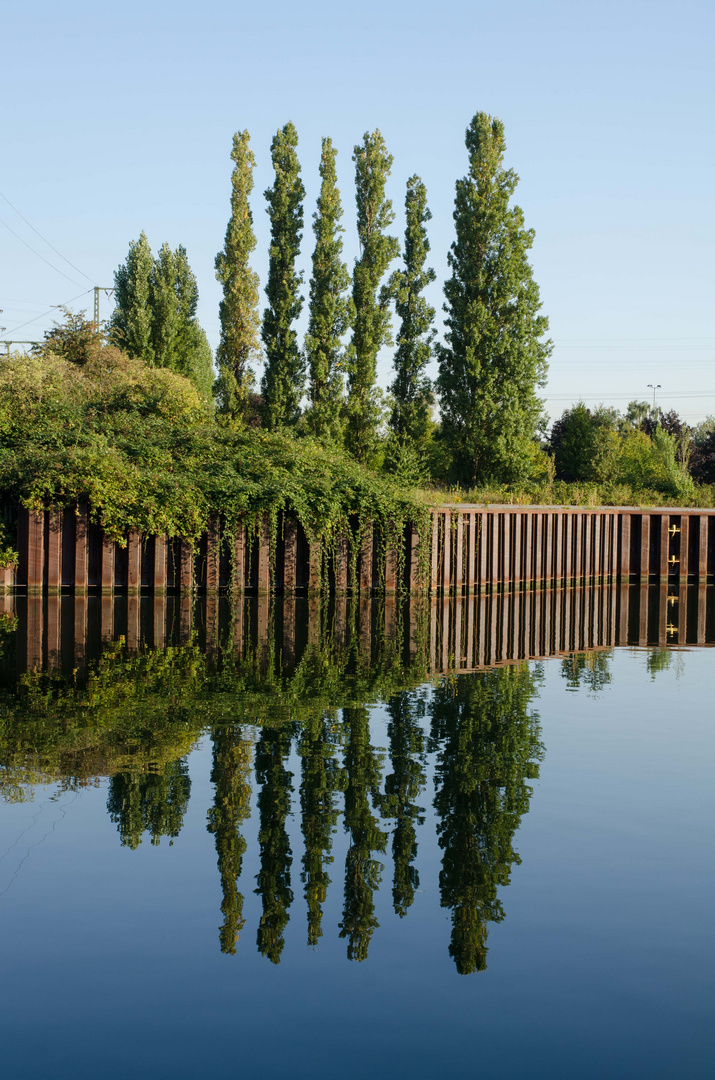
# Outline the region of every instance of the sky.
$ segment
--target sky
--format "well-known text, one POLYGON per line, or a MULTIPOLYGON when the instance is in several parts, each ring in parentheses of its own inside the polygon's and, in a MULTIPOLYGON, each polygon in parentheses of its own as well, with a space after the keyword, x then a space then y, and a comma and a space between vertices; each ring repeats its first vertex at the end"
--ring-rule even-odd
MULTIPOLYGON (((437 280, 430 295, 441 324, 442 290, 453 233, 454 184, 467 171, 464 131, 477 110, 500 118, 506 127, 506 163, 520 178, 515 197, 535 235, 531 258, 554 348, 544 397, 551 420, 579 399, 624 409, 632 399, 650 399, 656 384, 658 404, 694 424, 715 413, 714 230, 715 148, 713 139, 715 6, 706 0, 599 0, 599 4, 573 0, 454 0, 449 4, 365 0, 348 8, 321 0, 248 6, 239 1, 127 0, 121 4, 4 0, 0 6, 3 46, 0 84, 0 340, 37 339, 58 315, 52 304, 92 312, 92 286, 110 287, 131 242, 144 230, 154 251, 164 242, 185 246, 200 289, 199 316, 213 346, 218 343, 220 289, 213 270, 229 216, 232 134, 247 128, 257 162, 252 206, 257 243, 254 265, 265 285, 269 228, 263 191, 272 183, 269 143, 288 119, 296 125, 306 194, 306 222, 301 259, 307 296, 321 136, 334 139, 344 208, 345 258, 351 266, 357 252, 352 151, 365 132, 380 128, 394 161, 387 193, 397 213, 392 233, 403 238, 405 182, 415 172, 424 179, 433 216, 429 234, 437 280)), ((377 380, 385 387, 391 380, 390 352, 381 356, 377 380)), ((111 315, 112 296, 101 295, 101 316, 111 315)))

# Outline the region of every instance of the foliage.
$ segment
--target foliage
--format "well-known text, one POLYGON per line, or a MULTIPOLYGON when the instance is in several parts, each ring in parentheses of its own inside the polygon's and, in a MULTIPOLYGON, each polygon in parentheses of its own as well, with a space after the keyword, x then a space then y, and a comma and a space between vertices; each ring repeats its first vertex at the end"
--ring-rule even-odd
POLYGON ((222 514, 229 532, 237 521, 256 521, 259 514, 268 513, 275 525, 280 510, 292 510, 310 537, 320 536, 329 546, 337 535, 348 535, 352 545, 355 540, 350 518, 381 524, 386 537, 410 520, 426 526, 428 510, 422 498, 363 468, 342 451, 324 447, 313 439, 252 429, 230 430, 213 422, 200 395, 189 381, 164 369, 151 369, 107 346, 82 368, 53 356, 0 360, 0 490, 34 509, 50 502, 67 506, 86 501, 109 534, 121 542, 132 528, 149 535, 165 533, 195 542, 207 526, 210 514, 222 514))
POLYGON ((309 373, 309 407, 306 417, 307 429, 322 441, 341 442, 343 431, 343 407, 345 354, 342 339, 352 322, 354 311, 353 299, 345 295, 350 283, 347 267, 342 261, 342 210, 335 163, 337 153, 330 139, 323 139, 320 165, 321 187, 313 223, 315 246, 312 258, 309 325, 305 341, 305 350, 309 373))
POLYGON ((153 267, 151 296, 152 336, 155 364, 185 376, 208 398, 211 394, 214 378, 212 354, 207 338, 196 317, 198 298, 198 288, 195 277, 189 266, 186 251, 181 245, 173 252, 166 242, 161 248, 153 267))
POLYGON ((527 448, 534 438, 542 407, 535 389, 544 382, 551 343, 543 340, 549 321, 538 313, 541 303, 527 255, 533 243, 534 232, 525 228, 521 208, 508 206, 518 180, 516 173, 502 166, 505 147, 503 123, 477 112, 466 133, 469 156, 469 175, 457 182, 454 216, 456 236, 448 259, 453 274, 445 285, 446 336, 439 353, 440 369, 438 381, 444 435, 453 455, 455 476, 466 483, 500 483, 524 480, 527 448))
POLYGON ((374 464, 377 456, 377 433, 380 416, 380 409, 375 385, 377 356, 381 346, 391 344, 388 288, 380 284, 390 264, 399 253, 398 239, 385 233, 395 219, 391 201, 385 198, 385 186, 394 159, 387 152, 382 134, 377 130, 371 134, 366 131, 362 144, 354 148, 358 236, 360 244, 360 253, 353 270, 353 297, 355 312, 348 367, 348 389, 346 446, 361 464, 374 464))
POLYGON ((266 289, 269 305, 264 312, 262 334, 265 350, 266 365, 262 381, 263 410, 265 426, 270 430, 295 423, 299 416, 304 377, 304 364, 293 324, 300 314, 304 298, 298 294, 303 275, 295 271, 295 261, 299 253, 302 236, 304 187, 300 179, 300 168, 296 151, 298 137, 293 123, 288 123, 278 131, 272 142, 271 152, 275 175, 274 185, 265 192, 271 224, 268 279, 266 289))
POLYGON ((115 308, 110 323, 110 330, 114 340, 130 357, 142 360, 149 365, 154 364, 154 350, 152 326, 152 278, 154 266, 151 250, 146 234, 143 229, 138 240, 130 242, 129 251, 125 263, 120 265, 114 275, 115 287, 115 308))
POLYGON ((416 175, 408 180, 405 202, 406 220, 404 257, 404 270, 398 270, 391 276, 388 287, 395 301, 396 313, 400 319, 394 363, 395 378, 390 388, 394 401, 389 424, 392 437, 386 452, 386 466, 402 476, 416 471, 410 460, 418 464, 425 454, 431 426, 430 414, 433 396, 430 382, 424 372, 431 357, 435 332, 433 325, 435 312, 422 295, 424 288, 436 279, 433 269, 424 269, 430 247, 425 226, 431 218, 425 186, 416 175))
POLYGON ((217 254, 215 262, 216 276, 223 288, 223 298, 219 306, 221 337, 216 356, 219 373, 215 386, 220 420, 228 426, 241 426, 245 416, 253 383, 251 364, 259 355, 258 275, 250 268, 250 257, 256 245, 249 199, 253 186, 254 156, 249 146, 250 136, 247 130, 234 134, 231 158, 234 162, 231 197, 231 215, 227 228, 223 250, 217 254))
POLYGON ((565 412, 553 425, 549 442, 554 459, 556 475, 560 480, 571 481, 602 482, 613 474, 619 451, 619 440, 616 428, 616 419, 613 411, 602 407, 593 411, 580 402, 565 412))
POLYGON ((96 356, 107 342, 102 327, 85 319, 85 311, 74 313, 62 306, 63 323, 54 322, 52 328, 44 333, 42 343, 34 345, 31 351, 33 355, 45 356, 51 353, 80 367, 96 356))

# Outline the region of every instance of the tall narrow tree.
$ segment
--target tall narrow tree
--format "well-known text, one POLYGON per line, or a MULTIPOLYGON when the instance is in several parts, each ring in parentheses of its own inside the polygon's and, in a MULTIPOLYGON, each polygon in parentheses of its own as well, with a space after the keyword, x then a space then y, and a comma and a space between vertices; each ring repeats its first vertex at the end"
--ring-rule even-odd
POLYGON ((299 253, 304 218, 303 209, 304 187, 300 178, 300 167, 296 151, 298 137, 294 125, 290 122, 276 133, 271 148, 275 177, 273 187, 265 190, 271 226, 268 279, 266 289, 269 305, 264 312, 262 334, 266 357, 266 366, 262 382, 264 423, 270 429, 292 424, 298 419, 304 380, 304 366, 296 332, 293 325, 302 310, 303 298, 299 292, 303 274, 296 272, 295 261, 299 253))
POLYGON ((343 227, 339 224, 343 211, 338 187, 335 161, 337 153, 329 138, 323 138, 320 167, 321 189, 313 219, 313 229, 316 241, 312 259, 312 276, 310 286, 309 326, 305 341, 305 350, 309 371, 309 396, 311 404, 306 417, 309 430, 321 440, 337 441, 341 439, 343 426, 342 415, 344 388, 345 351, 341 339, 349 328, 354 310, 352 299, 346 295, 350 282, 347 266, 341 260, 343 227))
POLYGON ((216 385, 219 417, 224 423, 235 425, 243 422, 253 377, 250 364, 259 351, 258 275, 250 268, 250 257, 256 245, 249 199, 253 186, 254 155, 249 146, 250 137, 247 131, 234 134, 231 158, 235 162, 232 176, 231 215, 227 228, 223 250, 215 258, 216 277, 223 286, 223 298, 219 307, 221 334, 217 355, 219 374, 216 385))
POLYGON ((457 182, 454 216, 456 235, 449 257, 452 275, 445 285, 446 336, 440 355, 439 389, 444 437, 452 451, 456 477, 466 483, 518 481, 528 475, 530 453, 542 405, 535 392, 545 379, 551 343, 544 340, 549 321, 539 314, 541 303, 527 255, 535 234, 525 228, 522 209, 508 204, 519 180, 515 172, 502 166, 505 147, 503 123, 483 113, 476 114, 465 134, 469 158, 469 174, 457 182))
POLYGON ((398 239, 385 233, 395 219, 391 201, 385 198, 385 186, 394 159, 387 152, 382 135, 377 131, 365 134, 363 144, 355 147, 357 220, 360 252, 353 271, 353 296, 355 315, 348 370, 348 422, 346 444, 357 460, 367 464, 374 463, 378 434, 379 410, 375 385, 377 356, 381 347, 391 343, 388 289, 380 286, 390 263, 399 253, 398 239))
POLYGON ((154 363, 154 350, 152 339, 151 293, 152 289, 153 261, 151 250, 146 234, 142 231, 138 240, 130 242, 129 252, 125 263, 119 266, 114 276, 115 286, 115 309, 110 321, 110 330, 119 346, 131 356, 143 360, 150 365, 154 363))
POLYGON ((422 293, 426 286, 436 279, 432 268, 424 269, 430 247, 425 226, 432 216, 427 204, 427 195, 424 183, 415 175, 408 180, 405 202, 406 222, 404 256, 404 269, 394 272, 389 283, 400 325, 397 335, 397 348, 394 360, 395 378, 390 388, 394 401, 390 419, 391 435, 388 464, 398 472, 408 466, 418 470, 426 448, 433 397, 430 381, 424 373, 431 357, 435 332, 433 328, 435 309, 429 305, 422 293))

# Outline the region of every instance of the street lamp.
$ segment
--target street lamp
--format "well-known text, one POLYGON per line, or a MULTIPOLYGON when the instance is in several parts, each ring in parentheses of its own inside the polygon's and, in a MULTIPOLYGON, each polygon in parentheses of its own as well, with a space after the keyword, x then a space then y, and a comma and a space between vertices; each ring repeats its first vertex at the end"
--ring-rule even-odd
POLYGON ((655 414, 656 406, 656 391, 661 388, 661 384, 647 384, 649 388, 652 388, 654 392, 653 395, 653 411, 655 414))

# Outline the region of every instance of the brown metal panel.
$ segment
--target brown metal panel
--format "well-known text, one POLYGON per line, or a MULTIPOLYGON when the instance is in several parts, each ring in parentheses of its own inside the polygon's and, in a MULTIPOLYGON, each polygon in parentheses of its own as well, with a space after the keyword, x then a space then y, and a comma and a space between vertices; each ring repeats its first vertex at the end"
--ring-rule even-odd
MULTIPOLYGON (((509 656, 509 635, 511 608, 511 593, 507 591, 501 591, 500 596, 501 611, 500 658, 506 660, 509 656)), ((508 515, 504 524, 508 525, 508 515)))
POLYGON ((467 516, 468 526, 469 530, 468 535, 467 558, 467 589, 469 594, 473 593, 477 578, 477 538, 478 516, 473 510, 467 516))
POLYGON ((75 592, 85 592, 88 585, 88 511, 86 505, 80 505, 77 510, 75 532, 75 559, 74 582, 75 592))
POLYGON ((455 644, 454 648, 455 662, 455 667, 458 669, 464 666, 465 658, 462 654, 462 616, 463 612, 461 594, 458 592, 455 607, 455 644))
POLYGON ((595 582, 599 582, 602 577, 602 539, 601 514, 597 513, 593 515, 592 528, 593 535, 592 539, 593 549, 593 577, 595 582))
POLYGON ((193 598, 185 593, 180 596, 178 601, 179 609, 179 639, 182 644, 190 641, 193 625, 193 598))
POLYGON ((430 601, 430 666, 432 670, 436 670, 437 664, 437 600, 435 595, 433 594, 430 601))
POLYGON ((553 648, 554 652, 559 653, 563 651, 562 640, 562 620, 563 590, 559 587, 554 590, 553 625, 553 648))
POLYGON ((206 634, 206 647, 207 653, 210 657, 215 654, 218 648, 219 640, 219 598, 216 590, 207 593, 205 604, 206 634))
POLYGON ((688 592, 687 580, 681 579, 679 587, 678 620, 678 644, 683 645, 687 643, 687 636, 688 592))
MULTIPOLYGON (((267 591, 263 591, 259 596, 257 602, 257 638, 259 657, 259 665, 261 673, 265 673, 268 665, 269 652, 270 598, 267 591)), ((319 615, 315 621, 319 633, 319 615)))
POLYGON ((560 587, 562 583, 564 575, 563 568, 563 553, 564 529, 567 516, 564 512, 560 512, 554 515, 554 583, 560 587))
POLYGON ((545 583, 550 584, 553 576, 553 556, 554 546, 553 542, 554 520, 554 515, 551 513, 546 513, 543 518, 545 535, 544 540, 544 557, 543 576, 545 583))
POLYGON ((669 530, 670 524, 670 516, 663 513, 660 517, 659 563, 659 579, 662 581, 667 581, 669 569, 668 560, 669 560, 670 538, 669 530))
POLYGON ((44 511, 38 512, 29 511, 27 521, 27 534, 28 538, 27 553, 27 589, 29 593, 42 591, 44 582, 45 558, 44 529, 44 511))
POLYGON ((452 583, 451 574, 451 514, 448 510, 444 515, 443 561, 442 568, 442 585, 444 594, 448 595, 450 591, 452 583))
POLYGON ((530 509, 523 512, 523 579, 528 588, 533 578, 533 513, 530 509))
POLYGON ((439 540, 440 514, 436 511, 432 511, 432 531, 431 554, 431 589, 434 594, 439 586, 439 540))
POLYGON ((186 541, 181 539, 179 549, 179 587, 182 592, 191 592, 194 586, 194 554, 191 545, 186 541))
POLYGON ((102 533, 101 572, 101 589, 102 593, 113 594, 114 590, 115 560, 115 543, 104 533, 102 533))
POLYGON ((564 602, 563 623, 562 638, 564 651, 570 651, 571 647, 571 638, 572 622, 571 618, 573 601, 573 589, 567 587, 564 591, 564 602))
POLYGON ((409 575, 409 587, 410 591, 415 592, 421 589, 422 585, 420 570, 420 555, 419 551, 420 537, 419 532, 413 524, 410 534, 410 552, 409 575))
POLYGON ((297 521, 291 517, 287 517, 284 522, 284 570, 283 579, 285 592, 290 593, 295 590, 297 578, 297 544, 298 540, 297 521))
POLYGON ((493 589, 499 584, 500 578, 499 543, 500 536, 501 514, 495 512, 490 515, 489 541, 490 545, 491 575, 491 583, 493 589))
MULTIPOLYGON (((679 575, 681 583, 687 583, 689 568, 689 554, 690 538, 689 534, 690 518, 686 513, 681 514, 680 551, 679 575)), ((679 635, 679 641, 685 641, 684 634, 682 638, 679 635)))
MULTIPOLYGON (((317 537, 310 543, 309 552, 308 584, 310 591, 316 591, 321 588, 322 578, 322 547, 317 537)), ((372 535, 369 540, 364 542, 362 548, 361 587, 368 590, 372 587, 372 535)))
POLYGON ((488 526, 489 522, 489 515, 481 512, 478 516, 479 542, 479 589, 482 590, 486 587, 488 580, 488 570, 489 542, 490 530, 488 526))
MULTIPOLYGON (((236 532, 234 540, 234 553, 231 584, 234 593, 242 594, 245 588, 246 578, 246 567, 247 549, 246 526, 239 523, 236 527, 236 532)), ((243 614, 243 605, 241 604, 240 609, 243 614)))
POLYGON ((502 595, 497 589, 490 594, 489 621, 488 663, 493 664, 498 660, 499 625, 501 610, 500 600, 502 595))
POLYGON ((270 562, 270 527, 268 515, 264 514, 259 525, 258 546, 258 562, 257 585, 259 594, 268 591, 271 585, 270 562))
MULTIPOLYGON (((245 602, 242 594, 234 601, 233 610, 233 657, 235 662, 240 662, 244 653, 245 621, 245 602)), ((291 612, 295 610, 292 600, 288 602, 291 612)))
POLYGON ((47 568, 47 587, 48 593, 60 591, 62 580, 62 546, 63 524, 63 511, 53 507, 48 512, 47 568))
POLYGON ((532 523, 532 542, 534 550, 534 579, 540 588, 543 580, 543 552, 544 530, 543 516, 541 513, 533 514, 532 523))
POLYGON ((523 515, 521 512, 516 512, 514 516, 513 549, 513 563, 512 578, 515 588, 519 588, 522 578, 522 537, 523 515))
POLYGON ((648 582, 650 571, 650 547, 651 515, 645 512, 641 512, 641 533, 640 560, 638 569, 638 573, 641 583, 648 582))
POLYGON ((139 597, 136 593, 132 595, 129 595, 127 603, 127 646, 130 652, 134 652, 138 651, 140 644, 140 622, 141 602, 139 597))
MULTIPOLYGON (((335 587, 337 592, 345 593, 348 587, 348 540, 347 536, 342 535, 337 538, 335 548, 335 587)), ((397 557, 394 548, 390 547, 387 552, 386 565, 386 591, 394 591, 397 566, 397 557), (391 577, 391 586, 387 583, 391 577)))
MULTIPOLYGON (((154 548, 154 567, 153 580, 155 592, 161 592, 166 590, 167 576, 167 537, 164 535, 155 537, 154 548)), ((218 579, 218 560, 216 557, 216 583, 218 579)), ((207 588, 208 586, 208 577, 210 560, 207 560, 207 588)))
POLYGON ((61 597, 56 593, 47 597, 47 655, 48 669, 53 672, 60 669, 61 645, 61 597))
MULTIPOLYGON (((394 543, 391 539, 387 545, 385 556, 385 569, 384 588, 386 593, 395 593, 397 582, 397 551, 394 543)), ((347 582, 347 558, 344 559, 345 571, 345 585, 337 585, 337 567, 336 570, 336 587, 342 589, 346 588, 347 582)), ((336 550, 336 560, 340 561, 340 557, 336 550)))
POLYGON ((128 567, 128 591, 130 594, 139 592, 141 588, 141 557, 142 539, 140 533, 136 531, 129 532, 127 543, 128 567))
POLYGON ((458 594, 461 594, 463 583, 464 542, 464 516, 461 512, 457 514, 456 535, 456 560, 454 584, 458 594))
MULTIPOLYGON (((362 538, 360 553, 360 570, 359 579, 360 589, 367 593, 372 589, 373 583, 373 553, 374 531, 372 522, 368 522, 364 527, 362 538)), ((312 582, 312 565, 310 587, 313 588, 318 588, 318 580, 314 585, 312 582)))
POLYGON ((611 514, 611 535, 610 537, 611 565, 610 575, 612 583, 616 583, 618 576, 618 516, 615 512, 611 514))
POLYGON ((619 515, 620 521, 620 578, 621 582, 628 582, 630 578, 631 552, 631 526, 632 518, 630 513, 622 513, 619 515))
POLYGON ((511 568, 512 554, 512 540, 511 536, 513 515, 509 513, 502 514, 503 522, 503 530, 502 549, 503 553, 502 562, 502 580, 506 589, 512 588, 512 572, 511 568))
POLYGON ((584 552, 584 577, 587 583, 591 582, 593 574, 592 547, 592 516, 589 512, 584 518, 583 540, 584 552))
POLYGON ((481 668, 485 666, 487 662, 488 632, 489 606, 491 602, 491 595, 481 594, 478 599, 478 633, 477 656, 477 666, 481 668))
POLYGON ((705 515, 699 515, 698 576, 698 581, 702 583, 706 582, 707 576, 708 551, 709 541, 709 516, 705 515))

